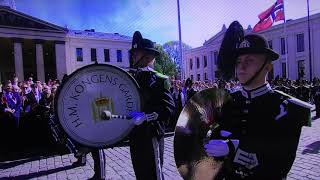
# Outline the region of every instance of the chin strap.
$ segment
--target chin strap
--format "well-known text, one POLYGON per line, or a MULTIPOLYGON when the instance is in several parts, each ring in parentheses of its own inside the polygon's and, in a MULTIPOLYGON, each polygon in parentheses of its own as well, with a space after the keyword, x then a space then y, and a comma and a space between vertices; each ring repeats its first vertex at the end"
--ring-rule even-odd
POLYGON ((136 61, 137 62, 133 64, 133 68, 139 68, 140 63, 145 56, 146 58, 146 55, 143 55, 140 59, 136 61))
POLYGON ((266 58, 263 64, 260 68, 249 80, 244 83, 241 83, 242 86, 245 86, 251 84, 256 77, 258 76, 265 66, 267 64, 268 60, 266 58))

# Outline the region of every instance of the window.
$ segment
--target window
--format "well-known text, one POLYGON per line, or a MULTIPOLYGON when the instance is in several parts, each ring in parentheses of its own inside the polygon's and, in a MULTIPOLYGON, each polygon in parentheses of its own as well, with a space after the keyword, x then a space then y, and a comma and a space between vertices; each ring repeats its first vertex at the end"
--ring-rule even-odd
POLYGON ((304 34, 297 34, 297 52, 303 52, 304 50, 304 34))
POLYGON ((214 64, 217 65, 218 63, 218 51, 215 51, 214 54, 214 64))
POLYGON ((299 80, 300 78, 304 78, 305 74, 305 71, 304 60, 299 60, 298 63, 298 76, 299 80))
POLYGON ((76 48, 76 53, 77 61, 83 61, 83 53, 82 48, 76 48))
POLYGON ((282 64, 282 77, 285 78, 286 78, 286 64, 284 61, 282 64))
POLYGON ((204 73, 204 80, 208 80, 207 75, 207 73, 204 73))
POLYGON ((192 81, 194 80, 193 75, 190 76, 190 77, 192 81))
POLYGON ((286 43, 284 38, 281 38, 281 53, 282 55, 286 53, 286 43))
POLYGON ((122 62, 122 51, 121 50, 117 50, 117 62, 122 62))
POLYGON ((193 66, 193 61, 194 60, 190 59, 190 70, 192 70, 193 66))
POLYGON ((104 49, 104 61, 106 62, 110 62, 110 53, 109 49, 104 49))
POLYGON ((200 74, 197 74, 197 81, 200 81, 200 74))
POLYGON ((95 48, 91 48, 91 61, 97 61, 97 56, 96 49, 95 48))
POLYGON ((204 62, 204 68, 207 67, 207 56, 203 56, 204 62))
POLYGON ((272 40, 269 40, 268 43, 269 48, 272 49, 273 49, 273 47, 272 40))
POLYGON ((200 61, 198 57, 196 59, 197 66, 197 70, 200 66, 200 61))

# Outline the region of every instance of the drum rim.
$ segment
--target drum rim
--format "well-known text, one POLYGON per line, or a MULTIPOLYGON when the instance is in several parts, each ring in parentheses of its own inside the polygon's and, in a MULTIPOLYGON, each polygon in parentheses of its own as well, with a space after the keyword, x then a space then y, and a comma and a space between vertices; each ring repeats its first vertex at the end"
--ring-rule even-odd
MULTIPOLYGON (((58 115, 57 104, 59 96, 61 92, 62 87, 71 79, 71 77, 84 69, 85 69, 96 66, 99 67, 111 67, 117 69, 125 74, 128 78, 132 80, 138 92, 138 98, 140 101, 140 111, 142 108, 142 102, 141 89, 139 85, 133 76, 132 76, 126 71, 124 69, 117 66, 108 64, 104 64, 94 63, 95 64, 86 65, 80 68, 79 68, 66 77, 60 84, 59 87, 58 87, 54 97, 54 111, 53 113, 55 117, 56 117, 60 127, 62 128, 67 137, 74 141, 82 146, 92 148, 92 147, 96 148, 103 147, 114 147, 115 144, 122 142, 120 141, 113 142, 108 145, 100 146, 90 146, 86 144, 83 144, 73 138, 66 132, 65 127, 62 126, 58 115)), ((130 131, 135 127, 133 126, 127 131, 126 131, 125 135, 120 137, 122 137, 122 139, 125 139, 129 134, 130 136, 130 131)))

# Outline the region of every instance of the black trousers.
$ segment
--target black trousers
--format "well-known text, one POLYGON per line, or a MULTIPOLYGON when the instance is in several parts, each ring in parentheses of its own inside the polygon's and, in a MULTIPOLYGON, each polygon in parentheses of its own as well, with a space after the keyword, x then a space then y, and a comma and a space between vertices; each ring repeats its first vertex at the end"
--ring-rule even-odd
POLYGON ((150 134, 148 129, 144 127, 137 127, 133 132, 130 137, 130 150, 132 162, 135 174, 137 180, 160 180, 164 179, 162 171, 163 162, 164 146, 164 138, 159 138, 155 137, 150 134))
MULTIPOLYGON (((97 179, 105 179, 106 177, 105 170, 106 172, 105 166, 106 162, 105 155, 103 149, 95 149, 91 151, 92 157, 94 161, 94 173, 95 171, 94 178, 97 179)), ((79 158, 80 162, 85 164, 86 162, 86 153, 83 153, 79 158)))

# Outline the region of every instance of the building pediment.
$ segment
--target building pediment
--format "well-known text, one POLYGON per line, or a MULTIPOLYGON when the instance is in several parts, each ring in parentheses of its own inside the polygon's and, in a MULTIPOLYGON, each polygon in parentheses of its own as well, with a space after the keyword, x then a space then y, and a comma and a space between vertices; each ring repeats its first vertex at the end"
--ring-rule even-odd
POLYGON ((202 45, 207 46, 213 45, 217 43, 220 43, 222 40, 226 31, 226 29, 224 29, 222 30, 208 40, 202 45))
POLYGON ((7 28, 24 29, 41 31, 58 32, 65 33, 66 29, 62 27, 55 25, 25 14, 15 10, 7 8, 7 7, 0 6, 0 27, 3 28, 7 28))

